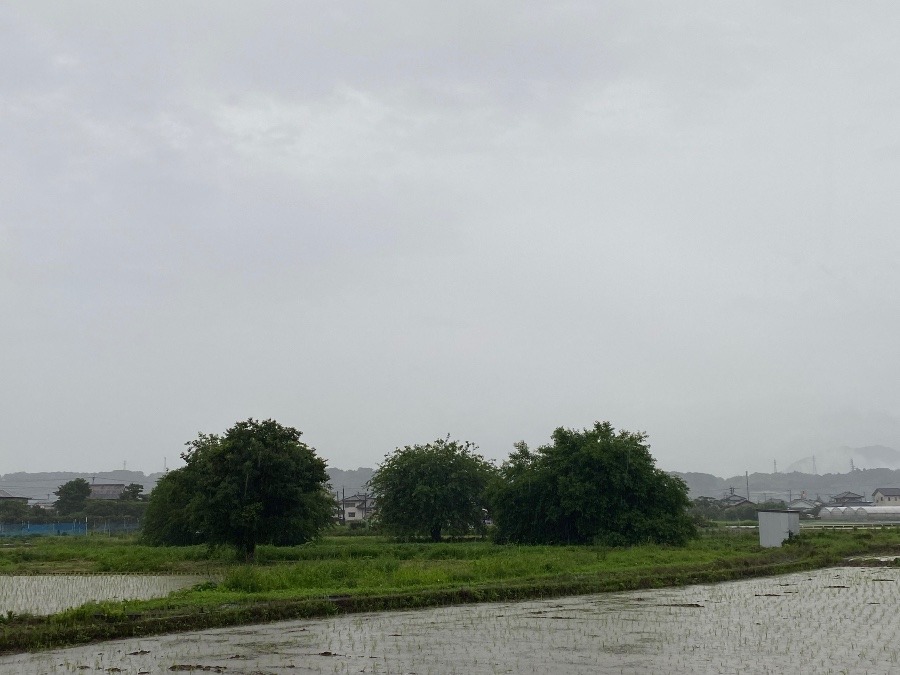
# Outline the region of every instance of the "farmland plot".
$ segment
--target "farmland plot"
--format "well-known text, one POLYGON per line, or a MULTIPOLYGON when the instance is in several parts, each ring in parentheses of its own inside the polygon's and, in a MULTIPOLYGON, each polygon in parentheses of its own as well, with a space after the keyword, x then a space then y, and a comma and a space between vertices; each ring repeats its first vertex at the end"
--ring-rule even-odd
POLYGON ((615 593, 531 602, 485 604, 406 612, 362 614, 315 621, 305 620, 112 642, 35 654, 0 657, 0 672, 32 673, 189 671, 235 673, 548 673, 638 673, 654 671, 672 673, 900 673, 900 647, 894 642, 900 623, 896 608, 900 602, 900 571, 890 568, 835 568, 754 580, 669 589, 615 593))
POLYGON ((0 615, 11 612, 38 615, 52 614, 90 602, 98 602, 128 599, 147 599, 163 597, 176 590, 199 583, 202 579, 196 576, 154 575, 60 575, 0 576, 0 615))

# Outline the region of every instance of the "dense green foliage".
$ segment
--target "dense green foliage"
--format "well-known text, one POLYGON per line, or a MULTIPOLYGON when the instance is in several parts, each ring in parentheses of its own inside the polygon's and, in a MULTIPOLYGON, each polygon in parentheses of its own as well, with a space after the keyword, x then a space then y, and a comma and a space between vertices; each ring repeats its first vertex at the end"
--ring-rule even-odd
POLYGON ((251 419, 234 425, 222 436, 201 434, 187 445, 189 449, 181 455, 187 466, 170 473, 162 479, 152 493, 144 527, 145 538, 149 543, 182 545, 200 541, 212 545, 232 545, 251 559, 258 543, 289 545, 306 542, 316 537, 331 522, 332 504, 327 488, 325 461, 318 457, 313 449, 300 441, 301 432, 272 420, 260 421, 251 419))
POLYGON ((686 485, 678 478, 656 468, 643 434, 616 430, 607 422, 596 422, 592 429, 577 430, 557 428, 552 435, 552 443, 532 451, 522 442, 501 469, 501 479, 494 487, 493 512, 499 540, 521 543, 595 543, 619 546, 646 543, 683 544, 696 534, 695 526, 686 513, 689 502, 686 485))
POLYGON ((83 511, 91 491, 90 485, 84 478, 77 478, 63 484, 54 493, 58 498, 54 505, 56 512, 60 515, 69 515, 83 511))
POLYGON ((405 446, 388 455, 376 471, 370 483, 376 498, 378 523, 387 531, 402 536, 428 536, 433 541, 440 541, 442 532, 458 535, 485 531, 486 489, 494 473, 494 467, 476 452, 477 447, 468 442, 462 443, 448 438, 423 445, 405 446))
POLYGON ((190 503, 195 497, 195 485, 192 472, 186 468, 170 471, 160 478, 152 491, 143 522, 142 529, 144 541, 152 545, 164 545, 183 546, 200 543, 203 539, 200 535, 196 518, 190 509, 190 503))
POLYGON ((143 498, 143 485, 136 483, 131 483, 125 487, 119 498, 120 500, 127 501, 137 501, 143 498))
POLYGON ((27 502, 20 500, 5 499, 0 501, 0 522, 7 523, 27 521, 32 520, 46 516, 46 512, 38 506, 28 506, 27 502))

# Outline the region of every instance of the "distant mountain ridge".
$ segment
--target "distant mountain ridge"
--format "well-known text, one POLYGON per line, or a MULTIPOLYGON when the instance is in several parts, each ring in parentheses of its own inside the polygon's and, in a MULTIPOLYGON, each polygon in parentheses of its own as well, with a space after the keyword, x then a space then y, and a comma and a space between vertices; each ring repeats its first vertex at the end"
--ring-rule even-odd
POLYGON ((886 468, 895 470, 900 469, 900 452, 890 447, 879 445, 854 448, 845 446, 820 452, 801 459, 787 466, 785 472, 800 472, 816 474, 839 473, 860 469, 867 469, 886 468))

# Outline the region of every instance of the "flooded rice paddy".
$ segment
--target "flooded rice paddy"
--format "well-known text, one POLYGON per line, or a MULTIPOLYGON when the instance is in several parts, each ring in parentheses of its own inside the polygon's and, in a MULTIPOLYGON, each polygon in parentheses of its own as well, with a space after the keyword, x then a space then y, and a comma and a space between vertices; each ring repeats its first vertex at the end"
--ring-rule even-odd
POLYGON ((163 597, 176 590, 199 583, 202 579, 195 576, 126 575, 38 575, 34 576, 0 576, 0 615, 10 612, 44 615, 58 612, 90 602, 132 599, 148 599, 163 597))
POLYGON ((43 653, 0 657, 0 672, 27 674, 113 672, 141 673, 182 672, 217 672, 231 674, 308 673, 488 674, 499 673, 714 673, 871 674, 900 672, 900 611, 900 571, 892 568, 837 568, 763 579, 662 590, 627 592, 539 601, 474 605, 405 612, 361 614, 330 619, 297 621, 111 642, 43 653))

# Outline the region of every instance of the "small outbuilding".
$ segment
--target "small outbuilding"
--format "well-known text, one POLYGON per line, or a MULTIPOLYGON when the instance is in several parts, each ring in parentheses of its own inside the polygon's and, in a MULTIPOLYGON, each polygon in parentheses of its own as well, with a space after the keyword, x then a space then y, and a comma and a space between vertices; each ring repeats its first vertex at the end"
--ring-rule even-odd
POLYGON ((779 547, 787 540, 800 533, 799 512, 786 510, 760 510, 758 514, 760 546, 765 547, 779 547))
POLYGON ((119 500, 125 489, 125 484, 91 484, 89 499, 98 500, 119 500))

